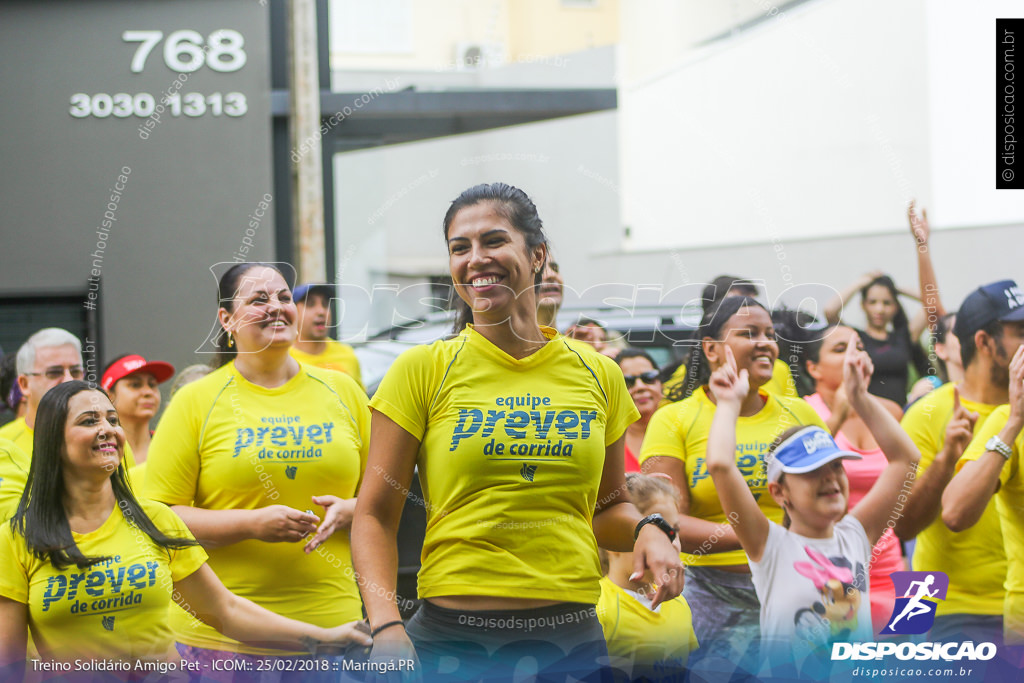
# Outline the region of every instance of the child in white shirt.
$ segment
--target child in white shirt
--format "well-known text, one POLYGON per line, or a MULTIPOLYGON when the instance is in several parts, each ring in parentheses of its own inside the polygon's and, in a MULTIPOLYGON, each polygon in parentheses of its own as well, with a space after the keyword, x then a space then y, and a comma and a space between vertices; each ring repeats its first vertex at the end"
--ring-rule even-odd
POLYGON ((872 371, 871 361, 852 335, 844 363, 844 385, 850 402, 870 430, 890 463, 854 511, 848 511, 849 488, 842 460, 861 456, 838 448, 828 433, 819 427, 795 427, 781 434, 766 456, 768 491, 786 513, 783 527, 767 520, 734 462, 736 423, 748 384, 746 370, 738 372, 729 348, 723 349, 727 360, 713 375, 709 385, 717 403, 707 448, 707 465, 723 507, 749 559, 753 582, 761 604, 760 621, 763 651, 799 665, 813 652, 828 661, 832 642, 872 640, 867 574, 871 550, 891 520, 898 493, 914 475, 920 454, 894 418, 867 391, 872 371))

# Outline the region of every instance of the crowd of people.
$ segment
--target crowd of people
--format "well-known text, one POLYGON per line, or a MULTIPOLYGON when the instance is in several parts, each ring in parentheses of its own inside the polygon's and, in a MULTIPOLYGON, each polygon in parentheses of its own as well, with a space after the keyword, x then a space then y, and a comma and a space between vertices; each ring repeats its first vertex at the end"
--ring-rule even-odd
POLYGON ((564 284, 535 205, 521 189, 498 183, 470 187, 452 202, 442 222, 458 313, 453 335, 403 352, 368 398, 352 348, 330 339, 332 286, 294 283, 270 263, 237 263, 221 273, 217 295, 217 360, 181 370, 133 352, 110 359, 98 384, 86 383, 80 340, 63 329, 37 331, 0 368, 4 400, 16 418, 0 428, 0 668, 3 680, 143 680, 167 673, 217 683, 364 679, 384 674, 456 681, 535 676, 540 680, 753 680, 828 676, 833 643, 884 640, 897 605, 894 571, 945 572, 949 588, 925 640, 996 642, 1012 667, 1024 644, 1024 310, 1024 294, 1011 279, 981 285, 952 314, 943 307, 930 255, 928 219, 911 205, 907 215, 917 251, 920 293, 901 290, 883 273, 868 273, 826 308, 824 321, 764 306, 753 280, 722 275, 704 289, 702 321, 681 359, 660 369, 654 357, 590 318, 556 331, 564 284), (396 600, 399 524, 414 475, 421 481, 426 519, 415 615, 404 620, 396 600), (859 290, 865 325, 844 321, 843 305, 859 290), (922 312, 911 321, 899 297, 921 298, 922 312), (81 661, 107 661, 106 670, 80 669, 81 661), (163 414, 161 385, 172 382, 163 414))

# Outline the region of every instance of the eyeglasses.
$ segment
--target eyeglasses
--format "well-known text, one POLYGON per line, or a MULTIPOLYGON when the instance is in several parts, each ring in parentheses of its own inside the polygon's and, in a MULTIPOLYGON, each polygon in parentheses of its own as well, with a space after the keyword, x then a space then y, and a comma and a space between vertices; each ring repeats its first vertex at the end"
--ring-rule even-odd
POLYGON ((72 379, 81 379, 84 375, 84 370, 82 366, 52 366, 41 372, 29 372, 24 374, 31 376, 45 376, 48 380, 55 381, 63 379, 65 374, 69 374, 72 379))
POLYGON ((636 375, 624 375, 625 382, 628 389, 633 387, 637 380, 642 380, 647 385, 651 385, 659 379, 660 372, 657 370, 652 370, 636 375))

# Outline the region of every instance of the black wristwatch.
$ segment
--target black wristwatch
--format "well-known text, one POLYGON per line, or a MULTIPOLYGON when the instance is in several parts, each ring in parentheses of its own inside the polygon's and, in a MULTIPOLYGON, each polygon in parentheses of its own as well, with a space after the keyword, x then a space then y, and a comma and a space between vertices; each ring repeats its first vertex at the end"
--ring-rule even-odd
POLYGON ((655 513, 643 518, 636 526, 634 534, 634 541, 638 538, 641 529, 648 524, 653 524, 663 531, 668 537, 670 541, 674 541, 677 535, 677 531, 659 513, 655 513))

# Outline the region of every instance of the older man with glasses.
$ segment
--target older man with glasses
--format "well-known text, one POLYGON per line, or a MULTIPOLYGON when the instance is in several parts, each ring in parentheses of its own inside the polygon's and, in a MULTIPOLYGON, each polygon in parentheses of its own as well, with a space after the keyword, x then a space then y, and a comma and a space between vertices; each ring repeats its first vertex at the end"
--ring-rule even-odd
POLYGON ((16 357, 17 382, 26 400, 26 411, 24 416, 0 428, 0 438, 11 440, 30 457, 32 452, 33 430, 37 408, 44 394, 50 389, 66 381, 83 378, 84 372, 80 340, 68 331, 58 328, 45 328, 32 335, 20 348, 16 357))
POLYGON ((19 348, 16 358, 17 383, 26 401, 26 414, 0 428, 0 521, 8 519, 15 510, 27 480, 32 455, 36 412, 41 399, 48 390, 63 382, 82 378, 84 373, 80 340, 65 330, 58 328, 46 328, 35 333, 19 348))

